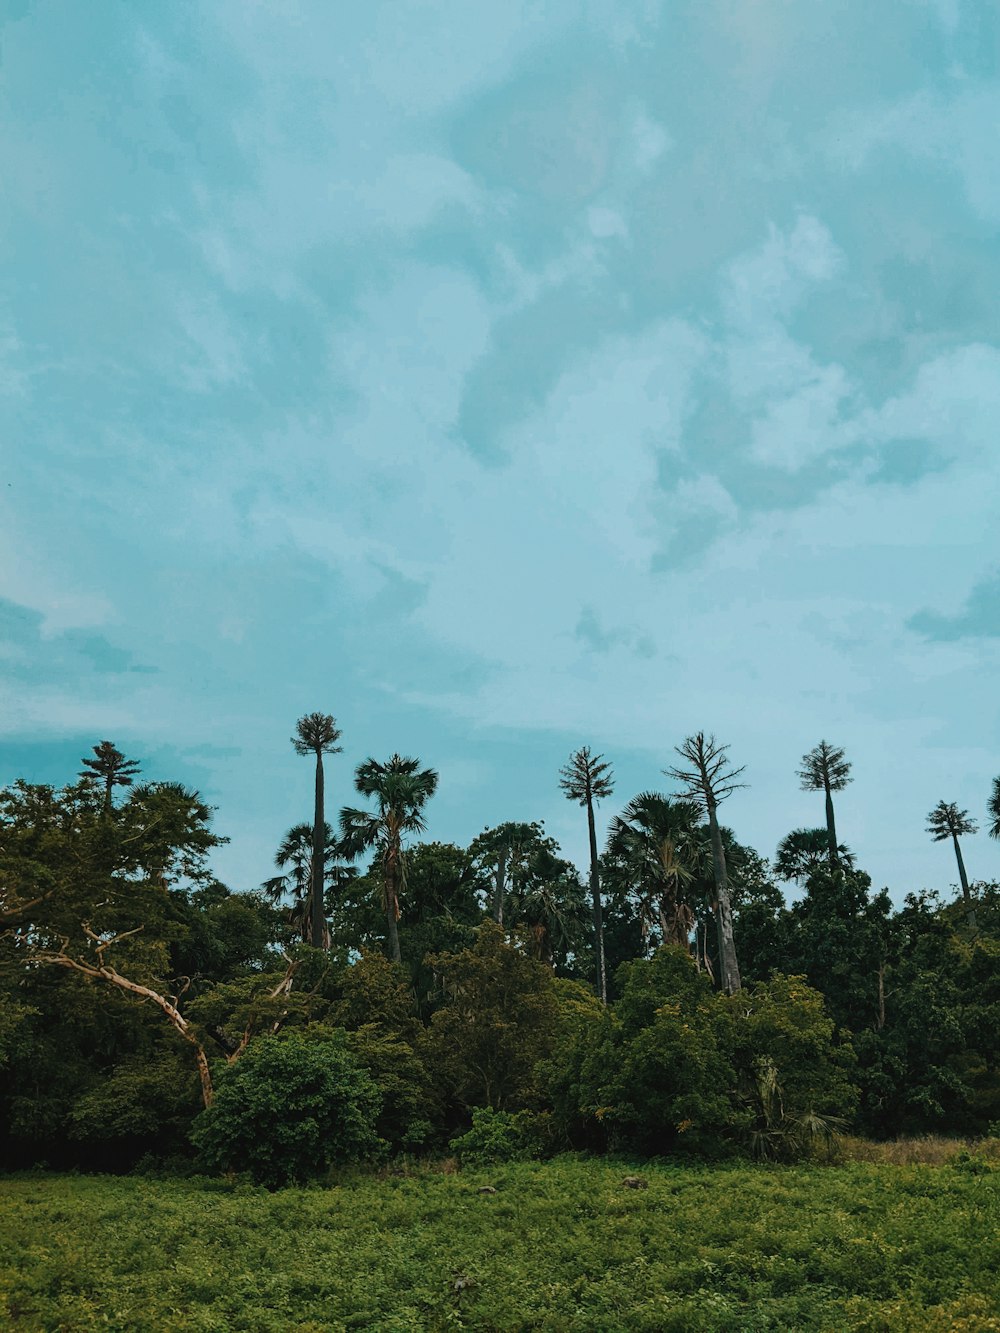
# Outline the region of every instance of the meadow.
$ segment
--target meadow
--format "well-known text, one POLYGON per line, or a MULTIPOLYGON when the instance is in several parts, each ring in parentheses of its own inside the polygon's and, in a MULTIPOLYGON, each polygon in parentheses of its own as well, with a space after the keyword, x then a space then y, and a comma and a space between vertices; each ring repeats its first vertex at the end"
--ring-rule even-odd
POLYGON ((779 1167, 642 1164, 570 1158, 461 1171, 421 1168, 407 1174, 346 1172, 329 1185, 273 1191, 227 1180, 27 1174, 0 1180, 0 1322, 17 1330, 267 1331, 477 1329, 717 1331, 766 1330, 1000 1330, 1000 1172, 967 1155, 945 1165, 875 1162, 779 1167), (646 1186, 632 1189, 622 1182, 636 1170, 646 1186))

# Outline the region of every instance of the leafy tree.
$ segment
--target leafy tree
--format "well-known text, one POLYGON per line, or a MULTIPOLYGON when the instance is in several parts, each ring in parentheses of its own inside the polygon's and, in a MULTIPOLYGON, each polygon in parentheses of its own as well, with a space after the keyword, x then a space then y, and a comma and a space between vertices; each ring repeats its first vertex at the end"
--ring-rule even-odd
POLYGON ((105 740, 93 747, 95 757, 91 758, 84 757, 81 761, 85 767, 78 776, 104 788, 104 811, 111 811, 113 790, 117 786, 131 786, 140 769, 140 764, 127 758, 112 742, 105 740))
POLYGON ((430 1062, 444 1088, 466 1109, 485 1105, 497 1110, 514 1110, 533 1105, 537 1095, 536 1066, 550 1051, 558 1018, 555 983, 551 969, 506 941, 502 927, 487 920, 480 926, 473 948, 433 957, 430 961, 440 979, 443 1002, 432 1018, 428 1035, 430 1062))
POLYGON ((989 831, 989 837, 1000 840, 1000 776, 993 780, 992 792, 988 804, 988 813, 991 820, 989 831))
POLYGON ((689 766, 665 770, 668 775, 683 783, 687 794, 706 811, 709 823, 716 899, 715 909, 718 928, 722 987, 729 995, 739 991, 741 983, 733 933, 732 911, 725 853, 717 813, 719 803, 745 784, 735 781, 745 768, 732 769, 727 758, 728 746, 719 745, 713 737, 699 732, 685 740, 677 751, 689 766))
POLYGON ((688 900, 688 889, 709 853, 700 823, 700 811, 696 802, 673 800, 654 792, 644 792, 637 795, 611 823, 608 836, 607 855, 610 877, 629 886, 636 896, 644 937, 658 929, 660 942, 687 946, 696 915, 688 900))
POLYGON ((545 834, 542 822, 510 822, 485 830, 472 843, 468 852, 483 884, 492 880, 493 919, 511 930, 526 927, 533 956, 567 972, 578 962, 584 935, 586 910, 582 887, 575 867, 561 856, 558 842, 545 834))
POLYGON ((623 992, 599 1039, 594 1040, 578 1074, 582 1113, 601 1124, 612 1146, 656 1154, 676 1152, 718 1153, 739 1118, 730 1093, 736 1079, 727 1052, 727 1015, 705 974, 697 971, 691 958, 677 944, 660 947, 650 960, 637 960, 623 967, 623 992))
POLYGON ((823 740, 802 758, 802 768, 798 771, 803 791, 823 791, 825 795, 826 821, 830 864, 836 866, 838 862, 838 843, 835 824, 832 792, 843 790, 851 780, 849 776, 851 765, 845 758, 843 749, 833 746, 823 740))
POLYGON ((838 1040, 834 1023, 825 1013, 823 996, 801 977, 776 974, 741 991, 738 1000, 732 1000, 731 1057, 737 1076, 737 1096, 750 1113, 744 1130, 754 1157, 792 1159, 808 1154, 817 1140, 829 1141, 832 1134, 856 1109, 858 1094, 850 1079, 856 1059, 847 1040, 838 1040))
POLYGON ((313 755, 315 759, 315 793, 314 806, 311 883, 317 890, 311 894, 310 917, 310 942, 317 948, 323 948, 327 929, 324 908, 324 896, 320 888, 325 884, 325 843, 324 778, 323 755, 339 753, 343 750, 337 743, 342 736, 333 716, 314 711, 298 719, 295 734, 291 739, 295 752, 302 756, 313 755))
MULTIPOLYGON (((812 872, 829 861, 829 839, 827 829, 802 829, 794 829, 782 839, 778 846, 774 863, 775 872, 781 879, 799 881, 806 880, 812 872)), ((838 863, 848 868, 853 866, 855 857, 845 845, 841 844, 837 847, 838 863)))
POLYGON ((601 1002, 607 1004, 607 980, 604 945, 599 863, 594 812, 594 803, 609 796, 613 790, 613 774, 611 764, 600 755, 592 754, 589 747, 585 746, 575 752, 560 772, 560 786, 568 799, 575 801, 587 810, 590 857, 590 885, 592 901, 595 957, 596 986, 601 1002))
POLYGON ((542 824, 536 821, 528 822, 509 821, 485 830, 470 844, 469 853, 474 863, 483 875, 490 874, 493 881, 492 917, 497 924, 503 925, 508 893, 515 889, 519 878, 523 878, 527 861, 544 840, 545 836, 542 824))
POLYGON ((407 834, 423 832, 426 826, 422 810, 437 788, 438 774, 432 769, 421 769, 419 759, 402 757, 396 754, 383 764, 370 758, 358 766, 354 784, 361 795, 376 798, 377 812, 345 807, 340 813, 341 845, 345 855, 354 859, 370 849, 376 848, 382 874, 383 906, 387 920, 390 955, 394 962, 401 962, 398 927, 401 912, 400 900, 406 885, 407 864, 403 843, 407 834))
POLYGON ((968 811, 958 809, 957 804, 941 800, 928 815, 927 829, 934 841, 952 840, 958 867, 963 897, 969 926, 975 931, 977 923, 959 839, 960 836, 977 833, 978 825, 968 816, 968 811))
POLYGON ((344 1033, 334 1033, 318 1038, 291 1032, 282 1038, 264 1037, 255 1042, 242 1060, 220 1076, 215 1102, 197 1117, 191 1136, 202 1162, 210 1170, 247 1171, 256 1182, 272 1188, 322 1175, 332 1164, 357 1160, 373 1153, 379 1145, 374 1126, 380 1103, 378 1090, 350 1050, 344 1033))

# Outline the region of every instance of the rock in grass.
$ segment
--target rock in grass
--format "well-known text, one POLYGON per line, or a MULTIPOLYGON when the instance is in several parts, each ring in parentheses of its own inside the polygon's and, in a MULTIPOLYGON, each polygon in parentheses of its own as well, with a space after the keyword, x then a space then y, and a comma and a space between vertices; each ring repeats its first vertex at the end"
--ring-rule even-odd
POLYGON ((639 1190, 648 1188, 648 1180, 639 1176, 628 1176, 623 1179, 622 1184, 625 1188, 639 1190))
POLYGON ((492 1186, 487 1185, 479 1187, 478 1192, 481 1195, 495 1195, 497 1192, 496 1188, 492 1186))

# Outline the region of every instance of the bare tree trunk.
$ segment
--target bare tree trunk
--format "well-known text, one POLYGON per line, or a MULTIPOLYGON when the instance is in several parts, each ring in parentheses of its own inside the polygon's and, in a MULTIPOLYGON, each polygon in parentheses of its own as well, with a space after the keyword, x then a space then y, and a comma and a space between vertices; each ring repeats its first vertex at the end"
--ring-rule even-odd
POLYGON ((966 910, 968 924, 973 929, 977 929, 977 918, 975 909, 972 904, 971 894, 958 836, 953 833, 952 835, 966 910))
POLYGON ((716 804, 714 800, 709 799, 707 803, 711 837, 713 869, 717 901, 717 917, 722 988, 729 994, 734 994, 742 990, 734 939, 731 905, 725 855, 718 822, 716 804))
POLYGON ((829 852, 831 865, 835 867, 839 866, 838 845, 832 796, 831 789, 827 786, 825 791, 826 818, 829 852))
POLYGON ((506 871, 508 858, 506 849, 501 849, 498 854, 498 859, 495 880, 494 903, 493 917, 496 922, 502 926, 503 922, 506 871))
POLYGON ((603 928, 603 921, 597 844, 593 802, 588 785, 587 800, 588 826, 590 849, 590 884, 592 899, 595 951, 596 991, 603 1005, 607 1005, 607 986, 603 928))
POLYGON ((310 926, 311 942, 314 948, 323 948, 325 932, 324 889, 325 885, 325 819, 324 774, 321 750, 316 750, 315 794, 312 857, 312 872, 310 926))
MULTIPOLYGON (((42 951, 33 955, 32 962, 69 968, 95 979, 100 979, 138 997, 152 1001, 165 1015, 182 1038, 194 1047, 203 1100, 206 1109, 213 1103, 213 1089, 210 1068, 205 1050, 176 1006, 169 998, 119 973, 111 966, 103 962, 103 950, 98 948, 99 965, 84 963, 63 952, 42 951)), ((105 949, 114 941, 106 941, 102 943, 105 949)), ((97 942, 98 938, 88 930, 88 934, 97 942)))

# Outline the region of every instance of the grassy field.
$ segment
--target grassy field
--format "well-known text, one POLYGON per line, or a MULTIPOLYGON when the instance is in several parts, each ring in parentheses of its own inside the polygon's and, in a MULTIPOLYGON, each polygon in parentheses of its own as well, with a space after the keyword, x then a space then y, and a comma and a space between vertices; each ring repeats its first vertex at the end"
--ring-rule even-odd
POLYGON ((412 1329, 705 1330, 1000 1330, 1000 1173, 975 1162, 941 1166, 853 1163, 846 1166, 786 1168, 644 1166, 645 1190, 623 1187, 628 1168, 615 1163, 561 1159, 474 1172, 350 1177, 333 1187, 270 1193, 224 1182, 37 1175, 0 1180, 0 1325, 20 1330, 245 1330, 412 1329))

